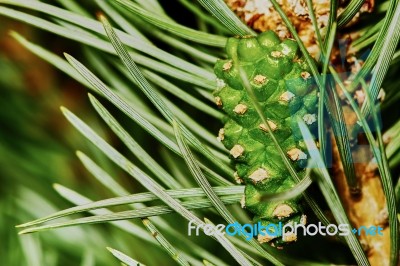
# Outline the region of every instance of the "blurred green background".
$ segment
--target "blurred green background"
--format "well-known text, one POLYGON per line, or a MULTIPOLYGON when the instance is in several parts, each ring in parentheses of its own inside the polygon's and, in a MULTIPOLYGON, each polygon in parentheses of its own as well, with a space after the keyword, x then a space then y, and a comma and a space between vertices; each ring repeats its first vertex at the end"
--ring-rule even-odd
MULTIPOLYGON (((0 265, 27 265, 31 266, 48 265, 111 265, 116 263, 115 258, 104 249, 108 246, 123 247, 141 245, 140 241, 111 226, 97 224, 95 228, 87 227, 76 227, 47 232, 40 234, 18 236, 16 225, 39 218, 72 205, 60 197, 52 187, 55 182, 67 187, 78 189, 81 194, 93 199, 100 199, 111 196, 98 184, 89 175, 77 158, 74 151, 79 149, 101 160, 96 152, 89 153, 93 149, 70 125, 60 112, 59 106, 65 106, 79 113, 93 125, 99 122, 87 101, 86 89, 29 52, 8 35, 10 29, 18 31, 34 42, 43 43, 52 51, 60 54, 64 51, 79 53, 79 45, 69 42, 20 23, 1 17, 0 22, 0 231, 0 265), (98 250, 105 250, 101 254, 98 250)), ((150 256, 151 252, 147 254, 137 254, 138 258, 150 256)), ((134 186, 130 182, 124 182, 127 188, 134 186)), ((169 257, 160 253, 160 257, 168 261, 169 257)), ((109 162, 103 161, 106 170, 109 162)), ((124 173, 116 172, 124 178, 124 173)), ((98 132, 103 131, 99 125, 98 132)), ((136 253, 132 248, 132 254, 136 253)))

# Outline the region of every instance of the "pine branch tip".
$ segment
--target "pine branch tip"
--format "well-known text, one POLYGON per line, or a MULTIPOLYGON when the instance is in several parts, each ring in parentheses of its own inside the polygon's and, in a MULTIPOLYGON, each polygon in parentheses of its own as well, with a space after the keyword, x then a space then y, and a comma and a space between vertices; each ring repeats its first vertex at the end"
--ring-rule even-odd
POLYGON ((12 37, 17 40, 23 37, 17 32, 13 30, 9 30, 8 33, 8 35, 12 37))
POLYGON ((106 17, 105 14, 101 11, 97 11, 96 14, 97 19, 101 21, 102 22, 108 19, 106 17))
POLYGON ((63 188, 65 187, 60 184, 56 183, 55 182, 52 186, 54 187, 52 188, 58 192, 63 188))
POLYGON ((60 106, 61 113, 62 112, 65 116, 68 112, 69 114, 69 111, 66 107, 62 106, 60 106))
POLYGON ((29 231, 31 230, 25 229, 27 230, 23 230, 19 232, 18 231, 18 235, 25 235, 33 232, 29 231))

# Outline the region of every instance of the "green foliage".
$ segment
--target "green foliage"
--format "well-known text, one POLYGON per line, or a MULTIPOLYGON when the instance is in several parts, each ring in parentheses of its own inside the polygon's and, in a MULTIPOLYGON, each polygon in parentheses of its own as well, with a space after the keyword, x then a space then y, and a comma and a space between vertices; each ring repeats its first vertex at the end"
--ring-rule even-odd
MULTIPOLYGON (((14 31, 11 35, 27 49, 91 90, 89 99, 95 110, 105 123, 100 125, 88 111, 61 109, 66 118, 90 143, 82 142, 81 136, 75 135, 69 140, 77 146, 65 148, 39 129, 40 125, 27 99, 21 102, 1 99, 2 123, 13 130, 11 134, 1 131, 7 145, 0 145, 2 155, 0 162, 8 177, 4 183, 19 192, 16 197, 9 194, 1 202, 0 211, 11 217, 13 205, 24 211, 16 218, 0 225, 9 230, 16 224, 32 220, 19 226, 24 234, 77 225, 86 225, 85 230, 79 227, 69 228, 81 237, 72 239, 68 232, 54 231, 45 240, 44 233, 23 238, 9 238, 18 255, 8 257, 5 265, 11 265, 22 256, 28 265, 72 265, 56 258, 72 258, 67 262, 85 265, 110 265, 117 260, 128 265, 139 265, 138 260, 148 265, 170 264, 191 265, 267 265, 296 265, 369 264, 354 234, 339 242, 332 242, 323 238, 302 238, 284 250, 273 249, 256 241, 222 236, 212 238, 187 236, 186 220, 193 220, 198 225, 214 224, 234 221, 249 222, 248 214, 239 207, 239 201, 245 193, 247 209, 265 222, 278 221, 273 213, 282 202, 295 211, 290 217, 282 217, 284 221, 300 219, 303 212, 314 221, 329 222, 323 211, 331 211, 337 223, 349 222, 326 166, 327 141, 324 135, 330 121, 333 128, 344 165, 349 187, 356 187, 349 137, 343 118, 341 100, 334 89, 337 84, 344 91, 366 133, 378 164, 388 205, 391 234, 391 264, 396 265, 398 235, 395 194, 399 195, 399 184, 394 188, 391 172, 397 168, 400 161, 398 142, 391 142, 385 149, 374 103, 383 83, 391 96, 387 106, 395 106, 399 98, 396 80, 383 80, 388 73, 394 76, 398 68, 399 11, 396 0, 384 3, 379 8, 388 11, 377 27, 371 24, 363 28, 369 35, 355 45, 359 53, 372 46, 372 51, 350 89, 361 83, 369 99, 360 110, 330 65, 328 59, 338 33, 356 13, 362 1, 353 1, 337 19, 335 1, 331 1, 328 31, 316 33, 323 56, 317 62, 311 58, 287 17, 275 0, 270 0, 288 26, 295 40, 279 40, 272 31, 258 35, 245 26, 220 0, 194 2, 181 0, 183 11, 196 14, 195 23, 186 26, 179 14, 171 15, 170 1, 145 0, 87 1, 59 0, 48 5, 45 1, 0 0, 0 16, 17 20, 78 43, 82 53, 65 54, 66 59, 49 50, 46 42, 35 44, 14 31), (76 153, 83 165, 101 185, 67 182, 71 179, 70 152, 77 148, 84 151, 76 153), (222 145, 214 136, 224 114, 212 105, 212 91, 218 87, 215 96, 220 97, 223 111, 226 115, 222 145), (310 131, 318 132, 320 151, 316 148, 307 126, 302 122, 307 114, 316 115, 310 131), (271 176, 274 182, 254 182, 251 175, 261 167, 271 176), (299 160, 292 160, 287 151, 297 149, 312 159, 298 156, 299 160), (247 186, 233 185, 235 169, 247 186), (232 150, 239 142, 245 152, 237 156, 232 150), (232 151, 236 169, 229 164, 229 155, 224 146, 232 151), (91 16, 98 8, 103 11, 99 22, 91 16), (376 63, 370 86, 364 83, 376 63), (50 184, 55 182, 70 185, 74 190, 58 184, 50 191, 50 184), (67 208, 59 196, 71 202, 76 207, 67 208), (368 126, 368 113, 373 115, 373 130, 368 126), (301 208, 298 203, 300 193, 305 200, 305 208, 301 208), (321 191, 308 190, 311 183, 317 184, 321 191), (335 84, 325 76, 330 73, 335 77, 335 84), (227 59, 218 61, 213 72, 214 61, 227 55, 227 59), (89 226, 97 223, 106 223, 111 226, 89 226), (107 245, 118 249, 108 248, 111 253, 102 252, 107 245), (13 132, 25 132, 20 136, 14 136, 13 132), (229 38, 237 34, 244 38, 229 38), (304 249, 316 251, 305 254, 304 249), (315 164, 320 170, 314 174, 315 164), (50 201, 56 206, 47 207, 50 201)), ((397 117, 386 126, 389 135, 395 138, 398 128, 397 117)), ((16 72, 5 68, 13 79, 20 80, 16 72)), ((48 104, 56 107, 59 103, 50 100, 48 104)), ((282 244, 281 239, 273 241, 278 245, 282 244)))

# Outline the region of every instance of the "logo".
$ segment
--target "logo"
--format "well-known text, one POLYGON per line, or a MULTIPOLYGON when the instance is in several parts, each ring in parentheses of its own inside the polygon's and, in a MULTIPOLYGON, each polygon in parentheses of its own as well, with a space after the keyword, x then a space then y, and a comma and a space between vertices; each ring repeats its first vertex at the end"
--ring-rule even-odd
POLYGON ((371 236, 383 236, 383 228, 379 226, 361 226, 358 228, 353 228, 348 224, 330 224, 326 226, 320 222, 317 224, 309 224, 305 225, 301 223, 292 223, 282 224, 282 222, 276 223, 271 223, 267 225, 263 225, 259 222, 255 224, 241 224, 237 222, 226 225, 222 224, 214 225, 210 224, 200 225, 195 225, 193 220, 188 223, 188 236, 193 236, 191 235, 199 236, 201 230, 207 236, 220 235, 239 236, 244 235, 248 241, 259 235, 273 238, 282 236, 283 238, 295 235, 312 236, 318 235, 327 236, 333 236, 337 235, 342 236, 346 236, 352 233, 359 236, 363 234, 371 236))

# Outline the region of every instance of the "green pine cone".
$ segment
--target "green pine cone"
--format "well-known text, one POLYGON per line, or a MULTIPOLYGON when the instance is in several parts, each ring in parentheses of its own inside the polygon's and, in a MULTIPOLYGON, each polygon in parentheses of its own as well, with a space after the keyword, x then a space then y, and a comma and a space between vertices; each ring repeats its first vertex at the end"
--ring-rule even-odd
MULTIPOLYGON (((304 175, 308 155, 299 129, 297 125, 297 117, 301 117, 313 132, 317 126, 317 90, 305 60, 301 56, 296 42, 289 39, 281 41, 273 31, 263 32, 257 37, 229 38, 226 47, 228 59, 224 60, 218 60, 214 69, 218 79, 218 89, 214 92, 216 103, 227 115, 224 127, 220 130, 218 138, 230 152, 236 170, 235 177, 238 182, 244 182, 246 186, 243 206, 253 214, 255 222, 260 222, 264 225, 272 223, 305 223, 306 216, 302 214, 302 209, 298 198, 280 202, 269 202, 260 200, 263 193, 275 193, 284 191, 294 186, 295 184, 268 132, 268 128, 263 123, 252 104, 239 74, 239 66, 243 69, 247 76, 257 99, 263 109, 268 120, 269 126, 299 175, 304 175)), ((262 243, 267 242, 274 246, 280 247, 286 243, 297 240, 296 235, 272 237, 259 235, 258 240, 262 243)))

